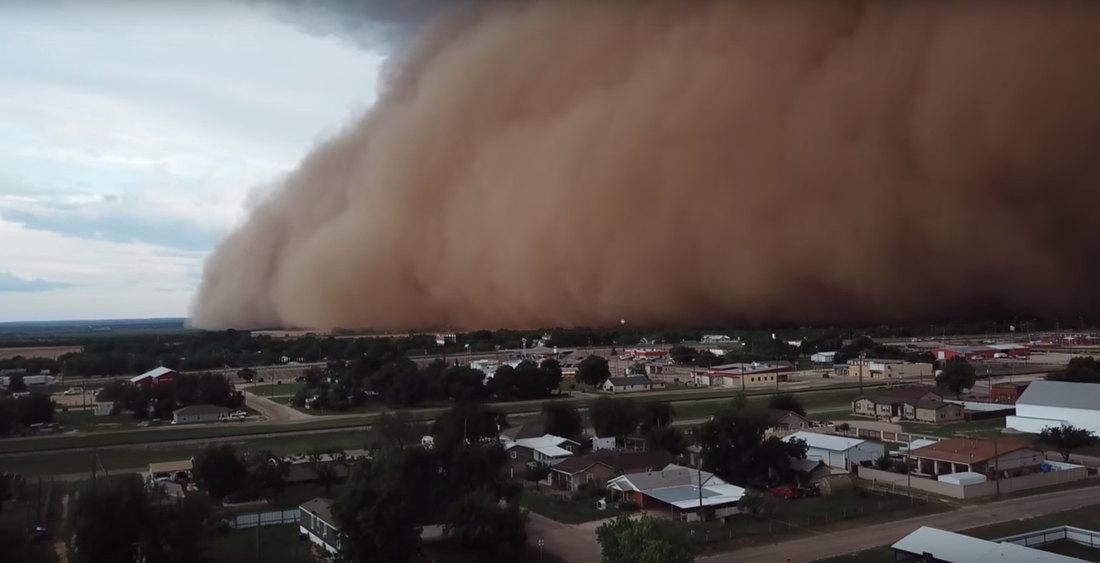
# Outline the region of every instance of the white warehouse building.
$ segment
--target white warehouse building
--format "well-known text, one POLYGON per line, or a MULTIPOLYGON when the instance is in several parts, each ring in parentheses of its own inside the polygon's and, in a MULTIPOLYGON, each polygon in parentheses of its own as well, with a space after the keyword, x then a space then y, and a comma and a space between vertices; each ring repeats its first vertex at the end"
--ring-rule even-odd
POLYGON ((1070 425, 1089 430, 1100 436, 1100 384, 1037 380, 1032 382, 1016 402, 1016 415, 1006 417, 1006 427, 1022 432, 1037 433, 1048 427, 1070 425))
POLYGON ((885 451, 883 444, 856 438, 800 431, 782 438, 783 442, 795 439, 803 440, 807 446, 806 460, 815 461, 820 460, 830 467, 850 470, 852 466, 857 466, 864 462, 872 462, 883 455, 885 451))

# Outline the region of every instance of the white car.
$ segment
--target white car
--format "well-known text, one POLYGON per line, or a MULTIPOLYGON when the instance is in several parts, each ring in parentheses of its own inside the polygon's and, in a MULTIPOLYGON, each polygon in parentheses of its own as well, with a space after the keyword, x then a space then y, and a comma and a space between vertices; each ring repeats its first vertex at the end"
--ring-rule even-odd
POLYGON ((72 387, 63 392, 63 395, 77 395, 81 394, 82 390, 80 388, 72 387))

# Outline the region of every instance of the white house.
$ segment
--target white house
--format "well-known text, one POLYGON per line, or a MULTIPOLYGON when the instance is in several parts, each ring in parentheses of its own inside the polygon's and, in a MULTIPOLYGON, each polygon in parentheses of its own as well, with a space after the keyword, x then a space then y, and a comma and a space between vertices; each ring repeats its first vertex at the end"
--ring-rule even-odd
POLYGON ((782 438, 783 442, 798 439, 804 441, 807 445, 807 451, 806 458, 810 460, 820 460, 830 467, 846 469, 859 465, 864 462, 871 462, 883 455, 885 450, 882 444, 861 439, 800 431, 782 438))
POLYGON ((562 437, 547 434, 536 438, 523 438, 511 440, 502 435, 501 439, 505 449, 513 460, 520 461, 532 461, 548 465, 554 465, 564 459, 572 456, 579 447, 579 443, 562 437))
POLYGON ((810 356, 811 361, 815 363, 823 363, 832 364, 834 360, 836 353, 835 351, 826 351, 824 352, 819 352, 815 353, 810 356))
POLYGON ((333 500, 318 497, 302 503, 299 507, 300 514, 299 521, 299 533, 308 536, 311 542, 319 546, 329 553, 334 555, 339 553, 341 545, 342 536, 332 512, 333 500))
POLYGON ((1022 432, 1039 433, 1046 427, 1070 425, 1089 430, 1100 436, 1100 384, 1037 380, 1032 382, 1016 402, 1016 415, 1006 417, 1006 427, 1022 432))
POLYGON ((739 512, 737 504, 745 494, 745 489, 728 483, 711 473, 670 463, 659 471, 649 471, 620 475, 607 481, 608 489, 613 495, 632 500, 644 509, 662 509, 670 512, 673 517, 687 521, 697 521, 700 508, 705 507, 713 509, 715 517, 722 518, 739 512))
POLYGON ((218 406, 206 404, 200 405, 192 405, 180 408, 173 412, 173 424, 201 423, 208 422, 216 422, 230 414, 230 409, 218 406))
POLYGON ((1080 562, 1084 560, 1012 543, 1010 537, 992 541, 923 526, 902 538, 891 546, 894 551, 894 561, 905 562, 940 561, 954 563, 1024 562, 1035 563, 1067 563, 1080 562))
POLYGON ((663 384, 655 383, 644 375, 628 375, 624 377, 612 377, 605 380, 601 386, 602 390, 609 393, 620 393, 629 392, 646 391, 663 386, 663 384))

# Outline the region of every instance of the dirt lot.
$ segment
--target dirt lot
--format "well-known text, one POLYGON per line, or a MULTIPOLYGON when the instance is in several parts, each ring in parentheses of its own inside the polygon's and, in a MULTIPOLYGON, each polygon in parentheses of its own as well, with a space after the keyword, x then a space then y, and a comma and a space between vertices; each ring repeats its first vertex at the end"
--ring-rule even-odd
POLYGON ((82 347, 78 346, 44 346, 42 347, 22 347, 0 348, 0 360, 5 359, 9 359, 18 356, 22 356, 26 358, 37 357, 55 359, 67 353, 82 351, 82 347))

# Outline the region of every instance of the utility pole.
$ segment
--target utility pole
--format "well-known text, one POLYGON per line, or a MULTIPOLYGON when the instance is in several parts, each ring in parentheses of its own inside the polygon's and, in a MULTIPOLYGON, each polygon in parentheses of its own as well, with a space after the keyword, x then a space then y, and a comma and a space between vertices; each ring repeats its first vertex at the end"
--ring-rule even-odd
POLYGON ((256 527, 255 542, 255 559, 256 563, 260 563, 260 533, 261 513, 258 511, 256 515, 257 519, 255 529, 256 527))
POLYGON ((859 390, 861 396, 864 392, 863 383, 863 377, 866 365, 866 351, 862 351, 860 354, 859 371, 859 390))

